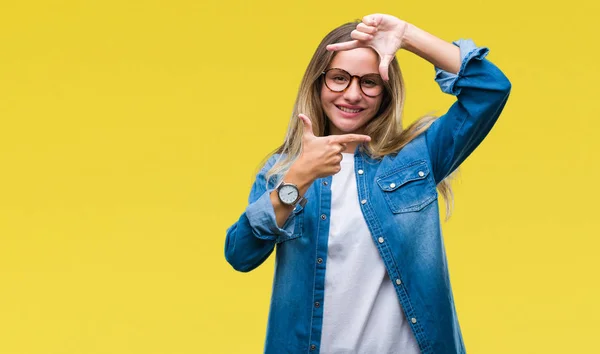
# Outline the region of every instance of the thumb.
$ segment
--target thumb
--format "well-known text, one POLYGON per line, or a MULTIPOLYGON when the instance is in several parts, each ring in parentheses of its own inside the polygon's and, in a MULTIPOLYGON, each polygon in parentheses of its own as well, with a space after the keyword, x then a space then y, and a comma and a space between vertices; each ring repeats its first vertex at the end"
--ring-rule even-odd
POLYGON ((393 59, 393 55, 385 54, 387 55, 383 55, 379 65, 379 72, 381 76, 385 81, 389 81, 389 65, 393 59))
POLYGON ((313 131, 312 124, 311 120, 307 116, 303 114, 299 114, 298 116, 302 122, 304 130, 303 131, 303 136, 306 137, 313 137, 315 136, 313 131))

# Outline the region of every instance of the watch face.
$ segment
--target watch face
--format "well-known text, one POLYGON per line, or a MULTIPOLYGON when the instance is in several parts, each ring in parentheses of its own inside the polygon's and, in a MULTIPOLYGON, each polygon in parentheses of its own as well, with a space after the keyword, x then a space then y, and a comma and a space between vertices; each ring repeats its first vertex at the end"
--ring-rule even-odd
POLYGON ((291 204, 297 200, 298 196, 298 191, 296 187, 289 185, 284 185, 280 188, 279 192, 279 196, 282 202, 287 204, 291 204))

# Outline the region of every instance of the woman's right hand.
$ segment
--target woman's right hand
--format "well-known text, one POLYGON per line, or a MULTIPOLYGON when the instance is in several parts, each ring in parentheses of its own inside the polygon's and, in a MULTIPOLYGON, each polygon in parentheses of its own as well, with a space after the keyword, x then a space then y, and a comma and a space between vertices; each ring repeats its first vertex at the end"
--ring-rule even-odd
POLYGON ((302 153, 296 162, 294 167, 304 172, 313 179, 321 178, 336 174, 341 170, 342 153, 346 148, 346 144, 355 142, 358 143, 367 142, 372 139, 366 135, 354 134, 332 135, 321 137, 314 136, 311 120, 305 114, 300 114, 299 118, 303 121, 302 153))

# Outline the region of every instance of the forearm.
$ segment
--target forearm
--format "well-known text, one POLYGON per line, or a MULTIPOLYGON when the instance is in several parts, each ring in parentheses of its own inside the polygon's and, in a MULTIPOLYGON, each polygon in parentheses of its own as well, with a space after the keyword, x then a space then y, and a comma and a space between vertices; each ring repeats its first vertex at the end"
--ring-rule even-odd
POLYGON ((460 165, 483 140, 492 128, 506 103, 511 87, 511 83, 500 69, 485 58, 489 51, 488 47, 477 47, 473 41, 461 39, 453 43, 458 47, 460 52, 461 70, 458 74, 451 74, 440 69, 436 70, 436 80, 443 92, 457 97, 457 101, 450 108, 448 112, 435 121, 427 130, 426 136, 436 183, 444 179, 460 165))
POLYGON ((278 157, 272 156, 258 174, 250 192, 248 200, 248 205, 238 220, 227 231, 225 245, 225 258, 236 270, 247 272, 262 264, 273 250, 276 244, 294 237, 294 223, 290 221, 289 225, 278 226, 273 210, 273 203, 271 199, 271 194, 267 191, 274 187, 266 182, 266 174, 276 161, 278 157))
MULTIPOLYGON (((304 196, 306 192, 314 180, 314 178, 311 178, 301 166, 298 161, 292 165, 284 179, 285 182, 294 184, 298 187, 300 195, 304 196)), ((275 214, 277 223, 279 227, 283 227, 283 226, 294 208, 294 207, 283 204, 278 197, 277 190, 271 191, 270 197, 275 214)))
POLYGON ((456 46, 437 37, 409 23, 408 24, 402 40, 402 48, 403 48, 417 55, 431 63, 436 67, 455 74, 459 71, 461 63, 460 58, 460 49, 456 46))
POLYGON ((264 262, 273 251, 276 243, 275 239, 271 240, 265 239, 268 237, 260 238, 255 236, 247 216, 243 214, 238 221, 227 230, 225 244, 225 257, 228 262, 235 269, 242 272, 248 272, 254 269, 264 262))

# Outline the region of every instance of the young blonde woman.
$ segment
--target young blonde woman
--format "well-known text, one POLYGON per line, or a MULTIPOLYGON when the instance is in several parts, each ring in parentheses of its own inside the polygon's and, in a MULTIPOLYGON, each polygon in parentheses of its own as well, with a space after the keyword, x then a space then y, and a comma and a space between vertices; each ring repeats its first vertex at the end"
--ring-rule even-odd
POLYGON ((447 209, 451 194, 446 179, 482 141, 497 120, 509 96, 511 84, 502 72, 485 58, 489 50, 466 39, 448 43, 411 24, 389 15, 373 14, 364 17, 362 21, 343 25, 330 32, 319 45, 304 75, 284 142, 267 161, 258 175, 250 193, 248 206, 237 222, 226 231, 225 258, 237 271, 248 272, 260 265, 276 248, 275 271, 264 353, 380 354, 390 353, 466 353, 454 304, 440 224, 437 188, 445 196, 447 209), (425 117, 404 130, 401 117, 405 90, 395 53, 401 49, 407 50, 430 62, 436 70, 435 79, 445 93, 455 95, 458 99, 442 117, 425 117))

